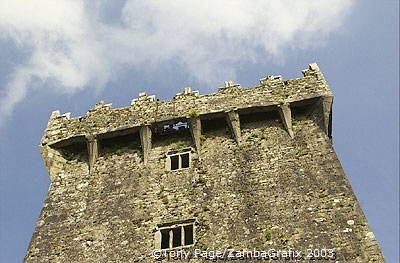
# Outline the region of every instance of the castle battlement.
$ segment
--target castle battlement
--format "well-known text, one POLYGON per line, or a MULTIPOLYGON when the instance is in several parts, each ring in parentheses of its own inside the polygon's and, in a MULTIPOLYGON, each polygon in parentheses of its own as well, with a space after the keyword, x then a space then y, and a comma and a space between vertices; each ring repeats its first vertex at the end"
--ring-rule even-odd
POLYGON ((82 136, 96 136, 111 132, 147 125, 164 124, 178 119, 189 118, 193 115, 198 115, 202 119, 230 111, 244 112, 250 108, 268 108, 267 111, 284 103, 290 105, 299 105, 302 101, 322 97, 332 97, 332 93, 317 65, 314 63, 309 65, 309 69, 303 71, 303 77, 284 81, 281 76, 270 76, 260 79, 260 86, 248 88, 243 88, 239 85, 227 80, 223 88, 219 88, 217 93, 204 95, 200 95, 198 91, 193 91, 189 88, 185 88, 183 92, 176 94, 172 100, 158 101, 154 95, 148 95, 144 92, 140 92, 138 99, 133 99, 130 106, 116 109, 112 109, 112 104, 106 104, 102 101, 97 104, 82 117, 70 118, 70 112, 61 115, 59 111, 54 111, 51 115, 47 128, 41 141, 42 145, 50 145, 82 136))

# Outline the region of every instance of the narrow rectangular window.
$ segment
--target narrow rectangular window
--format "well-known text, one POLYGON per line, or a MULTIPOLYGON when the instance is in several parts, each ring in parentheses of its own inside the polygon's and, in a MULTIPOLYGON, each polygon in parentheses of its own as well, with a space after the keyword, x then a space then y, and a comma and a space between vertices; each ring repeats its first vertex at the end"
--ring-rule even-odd
POLYGON ((168 249, 169 247, 169 229, 164 229, 166 230, 161 230, 161 249, 168 249))
POLYGON ((189 153, 185 153, 181 155, 180 154, 181 160, 181 168, 188 168, 189 166, 189 153))
POLYGON ((177 227, 173 229, 172 228, 173 236, 173 247, 177 247, 181 246, 181 227, 177 227))
POLYGON ((193 225, 186 225, 188 226, 184 226, 184 228, 185 244, 183 245, 192 245, 193 243, 193 225))
POLYGON ((179 169, 179 156, 177 155, 173 156, 170 157, 171 163, 171 170, 175 170, 179 169))

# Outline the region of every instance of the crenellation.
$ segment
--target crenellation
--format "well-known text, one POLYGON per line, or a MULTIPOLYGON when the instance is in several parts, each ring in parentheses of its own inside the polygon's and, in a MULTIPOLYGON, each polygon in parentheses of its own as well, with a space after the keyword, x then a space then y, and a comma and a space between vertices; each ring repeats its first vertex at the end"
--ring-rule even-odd
POLYGON ((225 81, 224 86, 224 87, 219 88, 218 91, 219 94, 227 94, 236 95, 236 96, 240 94, 242 88, 240 84, 236 84, 232 81, 231 80, 229 81, 225 81))
POLYGON ((308 66, 310 67, 306 70, 303 70, 302 72, 304 77, 309 76, 311 76, 315 78, 322 83, 324 83, 326 86, 327 84, 324 77, 317 64, 316 63, 312 63, 308 66))
POLYGON ((235 83, 231 80, 227 81, 224 82, 224 87, 227 88, 235 86, 240 86, 237 84, 233 84, 235 83))
POLYGON ((259 80, 261 85, 264 86, 266 86, 272 88, 281 88, 285 86, 282 76, 278 75, 279 76, 270 75, 266 77, 259 80))
POLYGON ((54 119, 60 116, 60 111, 58 110, 54 110, 56 111, 52 111, 50 118, 50 119, 54 119))
POLYGON ((185 99, 189 99, 191 97, 196 97, 200 96, 199 93, 199 91, 193 91, 192 92, 191 87, 185 87, 183 91, 184 92, 178 93, 176 94, 173 99, 176 100, 185 99))
POLYGON ((95 111, 100 109, 111 110, 112 110, 112 103, 107 104, 103 101, 101 101, 95 105, 94 109, 92 109, 93 112, 93 110, 95 111))
POLYGON ((50 143, 61 139, 83 134, 98 134, 128 126, 139 126, 144 123, 150 124, 167 119, 186 116, 190 110, 195 110, 201 115, 218 112, 223 112, 232 108, 238 109, 250 107, 277 105, 283 102, 292 102, 320 96, 331 95, 331 92, 324 79, 320 80, 317 76, 322 76, 317 69, 317 66, 310 66, 310 69, 306 70, 305 77, 296 79, 290 80, 285 84, 281 76, 269 76, 261 80, 261 86, 250 88, 242 88, 239 84, 235 84, 231 81, 226 82, 226 87, 219 89, 218 93, 207 95, 199 95, 198 91, 193 91, 189 88, 185 88, 183 92, 176 95, 174 99, 163 101, 156 101, 155 96, 150 96, 143 92, 139 94, 139 98, 132 101, 132 106, 115 109, 111 109, 111 104, 107 104, 100 102, 94 109, 89 111, 85 116, 80 118, 80 123, 78 126, 74 118, 65 120, 58 122, 49 122, 50 129, 45 132, 42 143, 50 143), (62 131, 56 134, 52 129, 62 131))
POLYGON ((66 112, 68 113, 65 113, 56 117, 57 118, 62 118, 68 120, 70 120, 71 113, 70 112, 66 112))
POLYGON ((145 102, 155 102, 156 100, 156 99, 155 95, 150 95, 150 96, 145 92, 140 92, 139 95, 139 97, 135 99, 132 99, 131 104, 132 106, 135 105, 145 102))

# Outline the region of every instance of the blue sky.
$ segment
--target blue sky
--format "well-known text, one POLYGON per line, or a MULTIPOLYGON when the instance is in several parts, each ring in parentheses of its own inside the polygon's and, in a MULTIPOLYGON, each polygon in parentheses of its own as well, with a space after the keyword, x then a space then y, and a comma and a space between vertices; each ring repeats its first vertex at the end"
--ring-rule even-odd
POLYGON ((49 180, 39 152, 38 145, 51 111, 72 112, 72 116, 81 116, 101 99, 117 108, 125 106, 143 90, 161 99, 169 99, 189 85, 203 94, 214 92, 226 80, 231 79, 245 87, 257 85, 259 79, 267 75, 282 75, 286 79, 299 77, 308 64, 315 61, 324 73, 334 93, 333 126, 334 146, 355 193, 388 261, 399 262, 399 31, 399 2, 394 0, 268 1, 220 0, 186 1, 180 0, 164 2, 159 0, 99 2, 88 4, 80 0, 37 1, 5 0, 0 2, 0 252, 0 262, 21 262, 31 237, 49 186, 49 180))

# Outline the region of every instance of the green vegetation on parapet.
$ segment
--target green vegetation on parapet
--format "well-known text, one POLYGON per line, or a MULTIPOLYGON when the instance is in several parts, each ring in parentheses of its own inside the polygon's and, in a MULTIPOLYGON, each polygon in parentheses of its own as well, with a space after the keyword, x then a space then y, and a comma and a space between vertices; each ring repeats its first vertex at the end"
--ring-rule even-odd
POLYGON ((192 110, 189 110, 188 115, 188 117, 198 117, 199 116, 199 112, 194 109, 190 109, 192 110))
POLYGON ((183 140, 179 141, 173 144, 170 149, 173 150, 178 150, 183 148, 188 147, 188 145, 186 141, 181 141, 183 140))
POLYGON ((117 155, 121 155, 126 152, 130 150, 133 151, 140 151, 141 147, 141 146, 140 142, 136 141, 131 141, 129 144, 125 145, 115 144, 111 146, 104 147, 102 150, 102 156, 107 157, 108 157, 115 154, 117 155))
POLYGON ((207 139, 208 138, 204 135, 200 135, 200 141, 201 147, 207 139))

